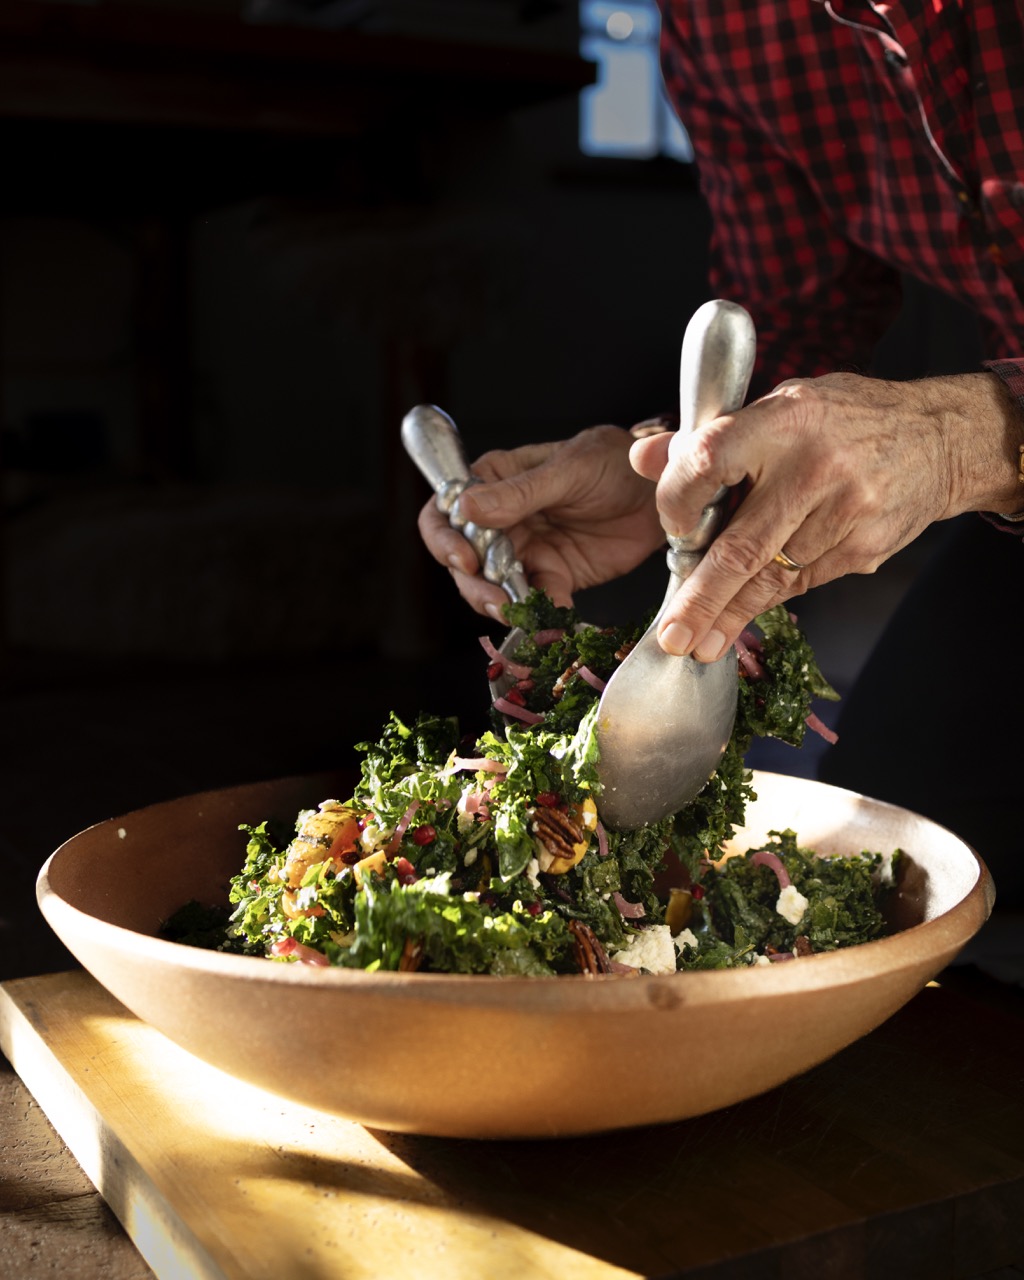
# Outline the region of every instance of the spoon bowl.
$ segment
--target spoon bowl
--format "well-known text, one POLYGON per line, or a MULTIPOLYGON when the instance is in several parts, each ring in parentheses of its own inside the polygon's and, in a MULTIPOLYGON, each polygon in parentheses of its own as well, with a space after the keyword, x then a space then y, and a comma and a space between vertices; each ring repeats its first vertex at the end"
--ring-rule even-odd
MULTIPOLYGON (((597 719, 602 820, 614 829, 629 830, 662 820, 693 800, 713 773, 731 737, 737 705, 737 659, 733 648, 715 663, 701 663, 688 656, 669 655, 661 646, 657 635, 664 612, 723 524, 727 491, 722 489, 705 509, 697 526, 684 536, 667 535, 670 578, 664 601, 650 627, 613 675, 603 693, 597 719)), ((739 305, 718 299, 700 307, 687 327, 682 346, 680 372, 680 432, 691 431, 740 407, 747 392, 755 355, 755 332, 749 314, 739 305)))

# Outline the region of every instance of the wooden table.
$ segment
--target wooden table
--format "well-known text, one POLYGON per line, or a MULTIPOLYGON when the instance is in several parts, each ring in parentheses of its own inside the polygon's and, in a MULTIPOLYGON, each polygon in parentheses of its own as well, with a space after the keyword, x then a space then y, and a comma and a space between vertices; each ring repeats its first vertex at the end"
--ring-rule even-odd
MULTIPOLYGON (((706 1117, 660 1128, 552 1142, 465 1142, 377 1132, 282 1101, 201 1064, 137 1021, 82 972, 16 980, 0 987, 0 1045, 159 1277, 391 1277, 609 1280, 676 1275, 705 1280, 992 1277, 1024 1275, 1024 995, 952 969, 876 1032, 800 1079, 743 1104, 706 1117)), ((57 1270, 75 1280, 149 1274, 14 1076, 2 1077, 5 1130, 0 1274, 29 1275, 57 1270)))

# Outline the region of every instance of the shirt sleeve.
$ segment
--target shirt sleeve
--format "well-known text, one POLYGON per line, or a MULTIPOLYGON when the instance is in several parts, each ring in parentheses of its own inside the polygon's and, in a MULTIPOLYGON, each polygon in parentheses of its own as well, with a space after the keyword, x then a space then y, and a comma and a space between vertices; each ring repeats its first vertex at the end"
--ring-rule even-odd
POLYGON ((665 5, 662 26, 662 66, 667 90, 693 143, 703 194, 711 212, 710 283, 715 294, 742 303, 751 312, 758 334, 758 356, 751 393, 762 394, 788 377, 812 377, 839 369, 866 370, 874 348, 902 304, 899 272, 851 244, 833 225, 802 171, 786 157, 730 88, 729 52, 719 49, 713 34, 702 35, 691 5, 665 5))

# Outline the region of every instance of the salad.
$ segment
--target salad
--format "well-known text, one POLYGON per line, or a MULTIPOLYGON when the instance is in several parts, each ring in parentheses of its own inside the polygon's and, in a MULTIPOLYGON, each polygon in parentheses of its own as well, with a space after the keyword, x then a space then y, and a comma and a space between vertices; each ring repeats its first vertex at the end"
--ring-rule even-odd
POLYGON ((882 904, 892 877, 892 857, 873 852, 825 859, 801 847, 793 831, 774 832, 765 847, 723 860, 723 848, 755 795, 743 757, 755 737, 770 736, 799 747, 809 726, 830 735, 811 710, 812 700, 837 696, 822 676, 805 638, 783 605, 763 614, 739 641, 738 710, 734 732, 716 771, 691 805, 662 821, 628 833, 606 829, 600 820, 595 723, 601 689, 645 628, 592 628, 536 591, 525 604, 508 606, 509 621, 529 636, 509 660, 484 639, 488 679, 511 675, 516 681, 492 709, 491 726, 476 739, 464 738, 454 718, 422 714, 409 724, 392 714, 378 741, 360 744, 361 778, 351 798, 325 800, 281 832, 270 819, 248 827, 244 864, 231 883, 229 908, 210 909, 190 902, 164 925, 164 937, 292 963, 384 970, 513 975, 667 972, 771 963, 867 941, 885 932, 882 904))

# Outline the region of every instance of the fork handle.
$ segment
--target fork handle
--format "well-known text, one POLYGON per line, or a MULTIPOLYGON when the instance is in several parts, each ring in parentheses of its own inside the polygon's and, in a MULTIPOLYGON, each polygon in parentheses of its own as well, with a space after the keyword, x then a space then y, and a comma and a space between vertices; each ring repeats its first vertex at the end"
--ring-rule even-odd
POLYGON ((401 424, 401 438, 407 453, 435 492, 437 509, 448 516, 449 524, 461 533, 474 549, 486 580, 501 587, 513 602, 523 602, 530 590, 521 562, 517 559, 512 541, 505 532, 468 521, 460 510, 459 498, 468 487, 481 481, 470 470, 461 438, 453 420, 447 413, 433 405, 417 405, 406 414, 401 424))

